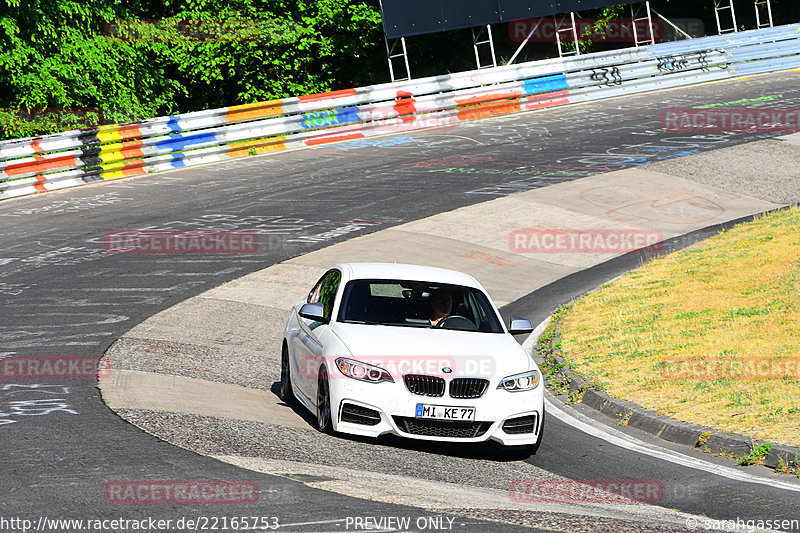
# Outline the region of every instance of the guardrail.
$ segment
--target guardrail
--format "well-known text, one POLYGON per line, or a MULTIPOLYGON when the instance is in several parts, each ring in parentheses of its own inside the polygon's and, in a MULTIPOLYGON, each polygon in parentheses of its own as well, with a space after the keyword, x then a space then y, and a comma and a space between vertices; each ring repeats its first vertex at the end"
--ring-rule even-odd
POLYGON ((357 139, 389 132, 448 125, 466 120, 730 78, 738 76, 800 67, 800 23, 765 29, 519 64, 390 84, 377 85, 163 117, 128 123, 0 142, 0 200, 45 191, 273 151, 357 139))

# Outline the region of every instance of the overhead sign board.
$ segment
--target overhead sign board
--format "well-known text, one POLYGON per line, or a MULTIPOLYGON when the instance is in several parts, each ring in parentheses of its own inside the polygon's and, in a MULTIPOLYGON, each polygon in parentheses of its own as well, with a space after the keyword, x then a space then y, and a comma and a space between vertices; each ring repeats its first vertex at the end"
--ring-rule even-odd
POLYGON ((630 0, 380 0, 385 34, 390 39, 466 28, 530 18, 547 16, 574 11, 581 11, 634 2, 630 0))

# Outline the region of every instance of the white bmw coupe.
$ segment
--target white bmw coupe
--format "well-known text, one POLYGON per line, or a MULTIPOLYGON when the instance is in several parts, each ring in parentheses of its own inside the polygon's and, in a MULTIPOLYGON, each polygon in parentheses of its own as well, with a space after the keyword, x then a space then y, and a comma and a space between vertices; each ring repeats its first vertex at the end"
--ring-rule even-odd
POLYGON ((535 453, 542 439, 544 415, 542 374, 534 361, 512 335, 532 332, 530 321, 511 316, 509 329, 505 327, 494 304, 476 279, 464 273, 432 267, 377 263, 336 264, 322 276, 305 299, 294 305, 286 327, 282 349, 280 393, 283 402, 298 401, 317 417, 319 430, 375 437, 388 433, 415 439, 457 442, 477 442, 491 439, 508 446, 525 446, 530 453, 535 453))

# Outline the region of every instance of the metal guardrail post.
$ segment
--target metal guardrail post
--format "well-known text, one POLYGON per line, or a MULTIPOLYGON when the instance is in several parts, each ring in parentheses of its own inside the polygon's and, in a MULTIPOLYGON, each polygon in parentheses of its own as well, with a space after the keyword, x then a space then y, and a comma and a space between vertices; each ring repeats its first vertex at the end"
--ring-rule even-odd
POLYGON ((756 17, 756 27, 757 29, 769 27, 773 27, 773 21, 770 0, 754 0, 754 5, 756 17), (762 22, 761 18, 763 9, 766 8, 767 22, 762 22))
POLYGON ((570 11, 570 20, 571 24, 570 27, 561 28, 561 22, 554 17, 555 25, 555 34, 559 57, 563 57, 573 55, 580 55, 579 43, 575 18, 575 13, 570 11), (567 32, 571 33, 575 49, 572 51, 565 52, 562 47, 561 34, 563 32, 567 32))
POLYGON ((488 36, 488 38, 482 41, 478 41, 484 30, 482 27, 476 35, 475 29, 471 28, 473 43, 473 47, 476 61, 477 69, 492 68, 497 66, 497 64, 492 34, 491 25, 487 24, 485 28, 488 36), (485 45, 488 44, 490 50, 491 64, 483 65, 480 58, 479 45, 485 45))
POLYGON ((403 81, 409 81, 411 78, 406 45, 404 36, 394 41, 390 47, 388 40, 385 36, 385 41, 390 77, 392 82, 403 81), (402 57, 406 72, 406 77, 402 78, 396 78, 394 70, 393 60, 399 57, 402 57), (399 41, 401 45, 402 52, 398 53, 393 53, 399 41))
POLYGON ((719 34, 734 32, 735 34, 738 30, 733 0, 728 0, 728 5, 723 5, 724 0, 715 0, 714 8, 716 21, 718 29, 719 34), (730 10, 732 21, 732 28, 722 28, 720 17, 720 12, 721 12, 726 10, 730 10))
POLYGON ((631 15, 631 20, 633 31, 635 46, 646 45, 655 43, 655 39, 652 20, 652 17, 649 0, 646 0, 645 5, 646 17, 642 17, 636 18, 636 13, 635 15, 633 4, 630 5, 631 15), (637 23, 641 21, 646 21, 649 34, 649 38, 639 40, 637 23))

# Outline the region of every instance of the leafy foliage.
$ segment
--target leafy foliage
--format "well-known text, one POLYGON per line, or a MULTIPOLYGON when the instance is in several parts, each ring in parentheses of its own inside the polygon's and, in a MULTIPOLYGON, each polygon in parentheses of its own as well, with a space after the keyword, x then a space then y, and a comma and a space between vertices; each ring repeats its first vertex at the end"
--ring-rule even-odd
POLYGON ((0 138, 18 137, 77 127, 142 119, 155 116, 324 91, 373 82, 371 74, 380 58, 380 14, 376 6, 357 0, 161 0, 59 0, 0 0, 0 138))
POLYGON ((80 0, 53 2, 46 0, 0 0, 0 107, 5 118, 0 124, 6 137, 37 134, 48 122, 24 120, 29 115, 43 116, 43 108, 50 110, 50 115, 60 115, 60 123, 70 123, 70 115, 82 114, 74 108, 88 108, 96 113, 97 119, 109 122, 152 115, 154 109, 169 109, 181 87, 167 76, 163 64, 148 57, 127 43, 114 43, 102 35, 103 21, 114 19, 118 14, 114 2, 84 2, 80 0))
POLYGON ((750 454, 741 458, 738 465, 745 466, 756 464, 762 464, 764 459, 769 454, 772 444, 769 442, 763 442, 763 443, 753 448, 750 454))

